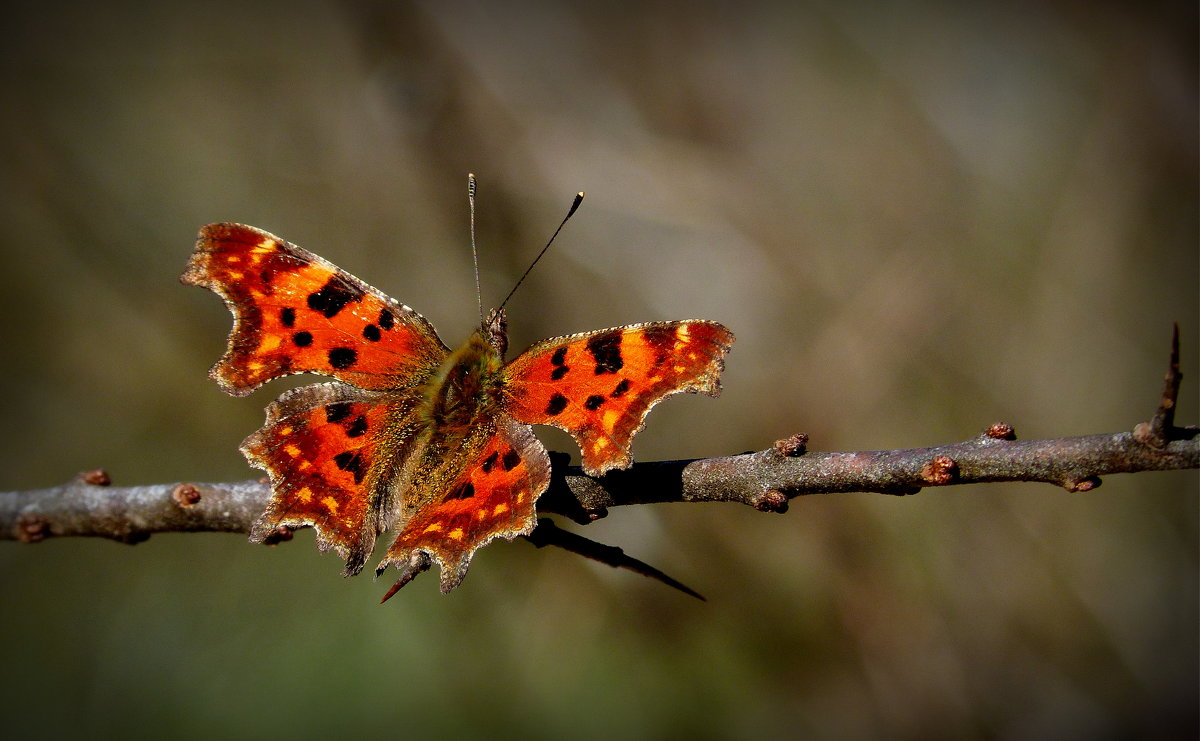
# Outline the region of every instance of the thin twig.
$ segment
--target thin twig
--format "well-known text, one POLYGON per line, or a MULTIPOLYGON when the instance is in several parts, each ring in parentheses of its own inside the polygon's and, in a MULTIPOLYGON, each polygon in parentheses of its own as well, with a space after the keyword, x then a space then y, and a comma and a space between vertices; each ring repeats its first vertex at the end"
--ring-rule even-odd
MULTIPOLYGON (((1132 433, 1027 441, 1008 440, 984 435, 959 444, 906 450, 850 452, 806 452, 797 456, 785 456, 773 448, 753 453, 709 459, 642 463, 595 479, 581 474, 578 468, 561 465, 565 456, 556 456, 551 488, 538 502, 538 513, 565 515, 582 524, 595 520, 615 506, 671 502, 738 502, 763 511, 784 511, 789 498, 807 494, 857 492, 912 494, 925 487, 1007 481, 1048 482, 1076 492, 1094 489, 1104 474, 1200 468, 1200 441, 1195 428, 1186 428, 1187 438, 1172 440, 1161 448, 1139 442, 1132 433)), ((135 544, 155 533, 212 531, 245 533, 265 509, 271 493, 269 485, 257 479, 231 483, 175 483, 128 487, 100 486, 78 478, 60 486, 35 491, 0 492, 0 538, 34 542, 57 536, 97 536, 135 544)))
MULTIPOLYGON (((977 437, 957 444, 905 450, 849 452, 807 452, 807 436, 795 435, 759 452, 708 459, 643 463, 596 478, 584 475, 564 454, 552 454, 552 485, 537 503, 539 514, 558 513, 584 524, 604 516, 613 506, 670 502, 739 502, 767 512, 785 512, 789 498, 807 494, 857 492, 912 495, 925 487, 1008 481, 1046 482, 1080 493, 1098 487, 1102 476, 1115 473, 1200 468, 1200 428, 1173 425, 1180 380, 1177 326, 1162 397, 1154 416, 1130 432, 1019 442, 1011 425, 997 422, 977 437)), ((96 536, 136 544, 154 533, 210 531, 246 533, 268 504, 271 492, 264 479, 222 484, 188 482, 131 487, 110 487, 107 475, 97 469, 58 487, 35 491, 0 492, 0 538, 34 543, 49 537, 96 536)), ((284 528, 270 542, 286 541, 292 533, 284 528)))
POLYGON ((558 527, 553 521, 547 518, 540 518, 532 533, 524 537, 536 547, 554 546, 615 568, 622 568, 648 577, 702 601, 706 601, 702 595, 661 571, 625 553, 623 549, 597 542, 558 527))
POLYGON ((1174 426, 1175 411, 1182 378, 1179 362, 1179 323, 1175 323, 1173 330, 1172 344, 1168 369, 1164 377, 1164 386, 1160 404, 1155 414, 1149 422, 1139 424, 1133 431, 1139 442, 1161 448, 1179 436, 1180 429, 1174 426))

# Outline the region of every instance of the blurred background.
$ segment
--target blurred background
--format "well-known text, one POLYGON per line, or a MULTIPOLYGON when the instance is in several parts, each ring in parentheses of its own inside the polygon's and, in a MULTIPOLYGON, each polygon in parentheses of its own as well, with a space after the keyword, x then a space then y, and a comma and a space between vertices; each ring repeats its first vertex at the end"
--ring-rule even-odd
MULTIPOLYGON (((1158 401, 1173 321, 1180 322, 1185 377, 1179 421, 1198 421, 1197 12, 1195 3, 961 2, 626 3, 292 2, 19 3, 7 8, 0 71, 6 114, 0 121, 0 297, 5 387, 0 489, 40 489, 101 466, 121 485, 256 477, 236 450, 285 381, 240 400, 226 396, 204 375, 223 350, 231 316, 215 295, 177 283, 200 225, 225 220, 254 224, 319 253, 424 314, 453 346, 477 323, 467 232, 466 173, 480 176, 478 223, 485 305, 503 297, 581 189, 589 194, 579 214, 509 306, 513 349, 553 335, 656 319, 715 318, 737 331, 720 398, 675 397, 655 409, 634 450, 641 461, 759 450, 794 432, 808 432, 815 451, 913 447, 961 441, 1005 420, 1025 439, 1123 431, 1151 415, 1158 401)), ((708 597, 703 604, 648 580, 517 541, 481 550, 463 587, 444 597, 427 574, 380 608, 385 583, 339 577, 339 559, 315 552, 309 531, 277 549, 218 534, 157 536, 134 548, 101 541, 0 542, 0 700, 6 732, 51 737, 326 738, 366 732, 388 737, 974 739, 1196 737, 1198 691, 1198 475, 1194 471, 1114 476, 1086 495, 1038 484, 937 488, 904 498, 859 494, 796 500, 785 517, 733 505, 630 507, 580 531, 662 568, 708 597)), ((548 447, 579 454, 566 436, 542 428, 548 447)))

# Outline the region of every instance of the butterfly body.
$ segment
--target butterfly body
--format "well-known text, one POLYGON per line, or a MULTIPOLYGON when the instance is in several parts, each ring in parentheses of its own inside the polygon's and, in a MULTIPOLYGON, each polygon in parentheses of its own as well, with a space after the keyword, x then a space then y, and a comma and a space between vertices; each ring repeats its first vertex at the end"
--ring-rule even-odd
POLYGON ((502 405, 502 375, 503 359, 498 349, 487 340, 482 330, 474 333, 462 347, 450 354, 424 387, 425 403, 423 414, 429 427, 440 430, 446 438, 462 437, 482 419, 493 416, 502 405))
POLYGON ((331 376, 333 381, 293 389, 268 406, 265 425, 246 439, 241 449, 252 464, 269 472, 273 490, 272 501, 251 532, 252 540, 262 541, 279 527, 313 526, 321 549, 335 548, 347 561, 346 574, 359 573, 384 530, 400 531, 376 571, 395 564, 403 583, 435 561, 441 566, 443 592, 459 584, 475 551, 494 538, 528 534, 534 526, 536 500, 549 484, 551 462, 529 424, 550 424, 568 431, 580 444, 585 472, 595 475, 631 464, 629 446, 650 407, 666 396, 683 390, 717 395, 722 360, 734 337, 718 323, 699 320, 634 325, 544 340, 505 364, 505 316, 496 310, 460 348, 450 351, 423 317, 319 257, 263 231, 239 224, 212 224, 203 228, 183 282, 209 288, 223 297, 235 316, 227 352, 210 373, 230 393, 243 396, 272 378, 305 371, 331 376))

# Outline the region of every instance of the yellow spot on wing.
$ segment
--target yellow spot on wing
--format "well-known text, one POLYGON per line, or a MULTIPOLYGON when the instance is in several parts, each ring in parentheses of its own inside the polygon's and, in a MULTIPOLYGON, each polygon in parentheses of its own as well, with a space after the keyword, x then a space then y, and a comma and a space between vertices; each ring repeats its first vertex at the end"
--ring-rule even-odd
POLYGON ((281 343, 281 339, 278 335, 270 334, 264 335, 258 351, 262 353, 268 353, 278 348, 281 343))
POLYGON ((427 526, 423 531, 423 533, 435 532, 439 532, 443 529, 441 523, 436 523, 436 522, 427 526))
POLYGON ((464 536, 464 531, 460 528, 456 528, 448 533, 448 537, 455 540, 461 540, 464 536))
POLYGON ((507 511, 508 511, 509 507, 506 503, 501 503, 496 505, 493 511, 493 515, 498 515, 502 514, 507 511))
POLYGON ((226 259, 228 263, 233 264, 237 263, 241 261, 241 256, 234 254, 229 254, 226 259))
POLYGON ((332 496, 327 496, 320 501, 324 504, 328 510, 332 513, 336 514, 338 507, 338 503, 332 496))
POLYGON ((603 414, 602 423, 606 430, 611 430, 615 428, 615 424, 622 414, 618 410, 610 409, 603 414))
POLYGON ((312 492, 310 488, 306 486, 296 491, 296 496, 301 502, 306 504, 310 502, 312 498, 312 492))
POLYGON ((610 446, 609 440, 605 437, 598 437, 594 442, 594 448, 598 451, 603 450, 610 446))
POLYGON ((282 428, 279 430, 280 435, 285 436, 291 435, 294 431, 293 427, 289 425, 282 428))
POLYGON ((228 275, 231 279, 236 280, 242 280, 244 277, 244 273, 240 271, 230 271, 228 275))
POLYGON ((275 242, 269 239, 265 239, 251 251, 254 253, 263 254, 272 252, 275 248, 275 242))
POLYGON ((288 454, 289 456, 294 458, 299 456, 301 452, 300 448, 292 444, 284 446, 284 452, 288 454))

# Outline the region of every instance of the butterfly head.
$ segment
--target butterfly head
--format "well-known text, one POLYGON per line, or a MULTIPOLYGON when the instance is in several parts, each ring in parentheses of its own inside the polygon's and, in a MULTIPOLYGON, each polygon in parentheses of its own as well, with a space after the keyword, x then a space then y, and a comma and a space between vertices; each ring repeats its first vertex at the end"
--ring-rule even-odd
POLYGON ((480 332, 487 341, 498 353, 501 358, 505 356, 508 342, 507 337, 507 320, 505 310, 501 307, 490 311, 481 328, 480 332))

